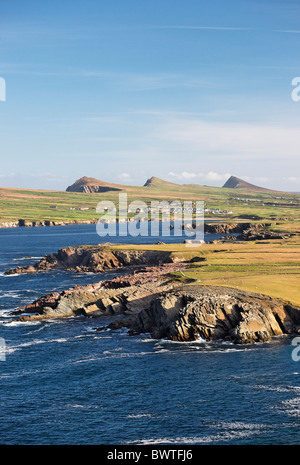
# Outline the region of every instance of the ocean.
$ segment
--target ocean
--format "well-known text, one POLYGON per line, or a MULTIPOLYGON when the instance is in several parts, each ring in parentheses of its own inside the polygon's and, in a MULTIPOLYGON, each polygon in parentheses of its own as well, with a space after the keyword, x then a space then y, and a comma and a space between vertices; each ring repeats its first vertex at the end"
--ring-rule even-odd
MULTIPOLYGON (((126 329, 100 332, 95 329, 110 322, 112 317, 87 318, 81 317, 30 322, 19 322, 17 318, 10 315, 11 311, 51 291, 67 289, 75 284, 85 284, 117 276, 117 271, 100 275, 75 273, 55 270, 45 273, 4 276, 4 271, 17 266, 33 264, 41 257, 69 245, 96 244, 113 240, 97 236, 95 225, 57 227, 0 229, 0 342, 0 445, 240 445, 297 445, 300 441, 300 363, 292 359, 292 337, 278 337, 266 344, 236 345, 226 342, 209 342, 201 341, 182 343, 153 339, 147 334, 130 336, 126 329)), ((177 242, 184 239, 172 236, 167 238, 127 237, 115 238, 115 242, 177 242)), ((215 238, 207 234, 206 241, 215 238)))

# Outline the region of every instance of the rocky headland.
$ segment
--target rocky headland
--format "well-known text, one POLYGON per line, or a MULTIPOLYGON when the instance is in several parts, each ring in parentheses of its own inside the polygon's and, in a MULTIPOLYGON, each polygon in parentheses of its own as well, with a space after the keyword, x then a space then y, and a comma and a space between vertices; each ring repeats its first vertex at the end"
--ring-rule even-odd
MULTIPOLYGON (((181 281, 170 277, 170 271, 183 270, 182 264, 171 263, 137 270, 130 274, 86 286, 77 286, 62 292, 54 292, 41 297, 31 304, 18 309, 14 314, 19 316, 20 321, 42 320, 52 318, 62 318, 81 315, 87 317, 96 317, 108 315, 117 317, 108 325, 110 329, 128 328, 131 334, 150 333, 153 338, 166 338, 176 341, 192 341, 200 338, 206 341, 225 340, 241 344, 269 341, 273 336, 296 333, 300 330, 300 309, 278 299, 273 299, 268 296, 241 291, 232 288, 187 284, 183 285, 181 281)), ((99 330, 107 328, 99 326, 99 330)))
POLYGON ((138 314, 143 308, 148 308, 152 300, 165 291, 174 289, 177 285, 182 285, 182 282, 170 277, 170 273, 176 271, 181 271, 189 264, 177 263, 165 263, 161 265, 141 267, 132 271, 131 273, 118 276, 109 280, 83 286, 76 285, 70 289, 60 292, 53 292, 43 296, 32 303, 13 312, 14 315, 20 315, 21 321, 68 317, 82 315, 95 317, 103 315, 125 315, 138 314))
POLYGON ((299 332, 300 326, 300 308, 295 307, 276 299, 263 295, 246 292, 224 287, 186 285, 172 292, 168 291, 152 301, 150 307, 142 310, 131 325, 132 329, 137 332, 149 332, 153 338, 166 338, 176 341, 192 341, 200 338, 206 341, 217 340, 227 340, 239 344, 269 341, 274 336, 299 332))
POLYGON ((42 271, 48 271, 54 269, 61 269, 70 271, 85 272, 90 272, 97 273, 114 269, 124 268, 123 267, 159 265, 163 263, 172 263, 179 260, 177 257, 173 257, 171 252, 160 250, 131 250, 111 249, 109 245, 102 244, 97 246, 85 246, 65 247, 59 250, 55 253, 49 254, 44 257, 36 264, 24 267, 18 267, 6 271, 5 275, 28 273, 34 273, 42 271))
MULTIPOLYGON (((13 312, 21 321, 42 320, 52 318, 62 318, 78 316, 89 317, 110 316, 114 318, 109 326, 110 330, 124 327, 128 328, 131 334, 150 333, 153 338, 166 338, 176 341, 192 341, 200 338, 206 341, 222 339, 241 344, 268 341, 274 336, 300 332, 300 308, 279 299, 222 286, 204 286, 184 275, 187 268, 203 266, 198 262, 207 261, 204 256, 194 256, 188 259, 180 258, 170 251, 164 250, 142 250, 138 248, 121 249, 108 243, 94 246, 65 247, 52 254, 47 255, 34 265, 7 270, 6 274, 36 273, 55 269, 98 273, 123 269, 121 274, 115 278, 83 286, 76 286, 61 292, 53 292, 43 296, 30 304, 13 312)), ((241 232, 249 237, 253 237, 253 230, 257 234, 262 230, 259 226, 254 229, 251 225, 241 232)), ((235 225, 230 230, 219 223, 213 225, 220 232, 230 234, 235 225)))

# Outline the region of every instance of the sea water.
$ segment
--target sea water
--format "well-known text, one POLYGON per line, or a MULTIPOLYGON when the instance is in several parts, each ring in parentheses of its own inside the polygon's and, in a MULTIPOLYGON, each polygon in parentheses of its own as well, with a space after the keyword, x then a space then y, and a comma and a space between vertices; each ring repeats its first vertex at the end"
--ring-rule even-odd
MULTIPOLYGON (((46 321, 22 322, 10 315, 11 311, 51 291, 67 289, 76 284, 86 284, 113 277, 118 273, 86 274, 54 270, 31 275, 3 276, 4 270, 35 263, 39 258, 64 246, 106 242, 108 238, 99 238, 94 225, 56 227, 0 229, 0 336, 2 343, 0 347, 0 444, 77 444, 95 445, 100 444, 177 444, 181 445, 206 444, 228 445, 251 444, 300 444, 300 362, 293 361, 291 337, 278 337, 265 344, 235 345, 230 343, 197 341, 188 343, 178 343, 165 340, 153 340, 148 333, 130 337, 126 329, 111 331, 96 331, 96 327, 108 325, 112 317, 55 319, 46 321)), ((184 239, 171 237, 166 238, 124 237, 113 241, 148 243, 158 240, 178 242, 184 239)))

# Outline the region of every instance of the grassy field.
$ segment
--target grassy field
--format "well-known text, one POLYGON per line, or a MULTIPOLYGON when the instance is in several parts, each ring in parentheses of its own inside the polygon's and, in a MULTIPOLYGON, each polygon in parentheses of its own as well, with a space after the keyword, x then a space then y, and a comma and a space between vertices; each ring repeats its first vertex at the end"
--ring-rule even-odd
MULTIPOLYGON (((125 186, 120 192, 127 193, 129 203, 134 200, 142 200, 150 206, 152 200, 182 201, 189 201, 204 200, 206 208, 232 212, 230 215, 217 215, 206 212, 206 218, 244 219, 259 220, 264 219, 286 223, 300 219, 300 194, 246 191, 234 189, 227 189, 195 185, 184 185, 180 186, 158 182, 154 187, 125 186)), ((111 200, 118 207, 119 192, 114 191, 94 194, 79 193, 7 188, 0 188, 0 222, 11 221, 22 219, 30 221, 75 221, 98 219, 99 215, 96 212, 96 205, 103 200, 111 200)))
MULTIPOLYGON (((184 244, 137 246, 128 246, 132 248, 171 250, 175 256, 187 259, 194 257, 206 258, 206 261, 195 262, 191 268, 182 272, 172 273, 173 279, 179 280, 185 283, 191 280, 192 284, 224 286, 271 296, 275 298, 279 298, 294 305, 300 306, 300 235, 287 239, 281 240, 228 243, 205 244, 199 247, 188 248, 184 244)), ((115 248, 120 246, 112 246, 115 248)))

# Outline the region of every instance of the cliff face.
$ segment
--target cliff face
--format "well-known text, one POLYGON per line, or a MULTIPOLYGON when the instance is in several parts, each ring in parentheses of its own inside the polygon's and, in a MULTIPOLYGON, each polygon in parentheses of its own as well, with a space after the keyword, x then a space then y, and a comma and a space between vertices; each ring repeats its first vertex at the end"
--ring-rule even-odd
POLYGON ((150 332, 153 338, 168 338, 175 341, 189 341, 201 338, 208 341, 222 339, 229 340, 235 343, 245 343, 262 342, 270 340, 272 336, 297 332, 300 328, 300 309, 289 305, 279 300, 260 295, 235 290, 230 288, 203 286, 186 286, 181 289, 167 293, 154 300, 148 308, 141 311, 135 322, 135 332, 150 332))
POLYGON ((75 183, 67 187, 66 191, 69 192, 95 193, 105 192, 110 191, 117 191, 121 190, 123 186, 116 184, 112 183, 108 183, 97 179, 85 176, 75 181, 75 183))
POLYGON ((275 192, 275 191, 265 188, 254 185, 234 176, 231 176, 222 187, 224 188, 239 189, 243 189, 252 191, 263 192, 275 192))
MULTIPOLYGON (((131 274, 119 276, 113 279, 83 286, 77 285, 70 289, 60 292, 55 292, 45 295, 28 305, 17 310, 14 314, 21 314, 20 321, 36 320, 40 320, 52 318, 61 318, 79 315, 90 316, 95 317, 103 315, 136 315, 142 310, 150 307, 151 302, 162 293, 175 288, 176 284, 168 276, 169 273, 184 268, 183 264, 170 263, 166 264, 142 268, 131 274)), ((177 286, 182 285, 178 282, 177 286)))
POLYGON ((273 336, 300 332, 300 308, 288 304, 282 301, 266 296, 223 287, 183 285, 170 280, 169 272, 182 269, 182 264, 169 264, 146 268, 134 274, 118 277, 114 279, 84 286, 77 286, 59 293, 55 292, 42 297, 36 301, 17 311, 21 321, 26 321, 68 317, 78 315, 93 317, 104 315, 117 316, 108 327, 115 329, 127 326, 132 334, 149 332, 153 338, 166 338, 176 341, 192 341, 201 338, 206 341, 217 340, 226 340, 240 344, 269 341, 273 336))
POLYGON ((101 272, 113 269, 117 269, 125 266, 146 265, 158 265, 162 263, 168 263, 173 262, 172 253, 167 251, 127 250, 112 250, 108 247, 102 246, 88 246, 66 247, 61 249, 56 253, 47 255, 34 265, 25 267, 20 267, 4 272, 8 275, 11 274, 32 273, 54 269, 63 269, 71 271, 86 272, 101 272))
POLYGON ((179 187, 179 185, 171 182, 165 181, 164 180, 154 176, 150 177, 152 178, 147 179, 143 187, 157 188, 161 188, 161 189, 169 187, 173 187, 174 188, 179 187))

